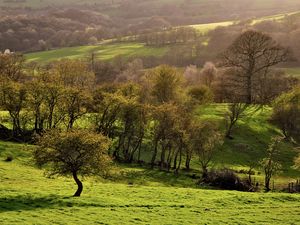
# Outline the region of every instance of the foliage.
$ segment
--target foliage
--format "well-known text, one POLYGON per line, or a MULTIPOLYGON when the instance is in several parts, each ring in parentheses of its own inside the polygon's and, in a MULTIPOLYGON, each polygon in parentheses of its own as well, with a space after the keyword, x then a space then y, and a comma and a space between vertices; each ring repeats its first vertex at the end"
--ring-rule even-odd
POLYGON ((273 123, 277 125, 282 131, 286 138, 292 138, 296 141, 300 142, 300 88, 296 89, 288 93, 286 93, 277 98, 274 102, 274 104, 272 118, 273 123))
POLYGON ((201 166, 202 172, 202 178, 204 181, 207 177, 208 173, 208 167, 212 160, 215 154, 217 149, 223 144, 223 139, 222 135, 218 130, 217 125, 212 123, 206 122, 207 123, 199 122, 194 122, 192 126, 191 133, 191 140, 190 140, 193 150, 195 153, 201 166))
POLYGON ((280 154, 278 146, 282 140, 282 138, 280 137, 277 137, 273 138, 268 148, 267 152, 267 156, 261 162, 261 164, 264 170, 265 176, 265 187, 266 191, 270 191, 270 181, 271 179, 281 168, 282 167, 279 160, 280 154))
POLYGON ((225 115, 226 125, 227 130, 226 133, 226 137, 230 139, 232 139, 232 132, 234 127, 238 121, 239 120, 245 115, 246 110, 250 107, 248 104, 242 103, 232 103, 228 105, 228 110, 225 115))
POLYGON ((35 161, 38 166, 48 165, 47 170, 50 176, 56 175, 67 176, 72 175, 78 185, 78 189, 74 196, 80 196, 82 189, 82 184, 78 179, 77 175, 87 176, 104 174, 108 167, 110 160, 107 151, 109 147, 109 139, 99 134, 96 134, 86 130, 71 130, 67 132, 62 132, 58 130, 52 130, 45 133, 38 138, 37 144, 38 146, 34 152, 34 157, 35 161))

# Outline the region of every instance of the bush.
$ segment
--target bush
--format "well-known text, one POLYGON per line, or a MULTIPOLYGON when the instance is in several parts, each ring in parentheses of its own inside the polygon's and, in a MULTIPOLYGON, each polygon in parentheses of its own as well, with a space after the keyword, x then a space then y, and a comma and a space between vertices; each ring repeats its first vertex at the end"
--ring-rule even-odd
POLYGON ((253 187, 248 184, 247 183, 242 181, 232 170, 228 169, 223 169, 221 170, 213 170, 209 172, 207 177, 203 182, 212 186, 220 188, 225 190, 229 190, 248 191, 253 190, 253 187))

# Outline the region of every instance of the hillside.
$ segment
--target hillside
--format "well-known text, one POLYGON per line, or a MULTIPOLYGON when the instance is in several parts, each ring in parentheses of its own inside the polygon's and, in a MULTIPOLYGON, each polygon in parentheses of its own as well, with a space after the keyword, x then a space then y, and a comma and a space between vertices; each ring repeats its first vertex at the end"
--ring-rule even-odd
MULTIPOLYGON (((42 171, 32 166, 30 151, 32 147, 23 145, 0 142, 0 224, 31 224, 34 220, 34 224, 80 224, 84 223, 95 224, 119 224, 121 219, 123 224, 215 224, 219 223, 226 224, 297 224, 299 212, 299 206, 300 196, 280 193, 245 193, 241 192, 197 189, 195 184, 190 187, 183 188, 177 187, 176 182, 180 182, 180 178, 163 173, 156 183, 144 184, 135 183, 141 178, 135 172, 131 178, 120 183, 117 181, 101 180, 94 178, 84 179, 84 194, 80 199, 69 197, 76 188, 73 180, 66 178, 57 178, 53 179, 45 178, 42 171), (15 159, 11 162, 3 162, 7 155, 13 155, 15 159), (168 180, 174 184, 167 187, 168 180)), ((159 176, 159 172, 155 172, 150 175, 144 170, 143 175, 144 182, 151 181, 155 176, 159 176)), ((128 169, 133 172, 133 169, 128 169)))

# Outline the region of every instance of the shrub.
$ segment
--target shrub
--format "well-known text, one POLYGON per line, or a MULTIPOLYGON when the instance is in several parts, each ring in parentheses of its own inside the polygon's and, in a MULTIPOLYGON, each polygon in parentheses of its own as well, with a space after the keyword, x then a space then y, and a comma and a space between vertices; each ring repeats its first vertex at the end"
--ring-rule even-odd
POLYGON ((209 172, 207 178, 201 181, 212 186, 220 188, 226 190, 251 191, 254 188, 248 184, 247 183, 242 181, 232 170, 228 169, 224 169, 220 170, 213 170, 209 172))

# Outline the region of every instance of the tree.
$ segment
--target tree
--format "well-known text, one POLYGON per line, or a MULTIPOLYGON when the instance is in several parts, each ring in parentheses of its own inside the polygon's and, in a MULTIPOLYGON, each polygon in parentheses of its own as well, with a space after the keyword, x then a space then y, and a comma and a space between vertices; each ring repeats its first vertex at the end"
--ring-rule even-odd
POLYGON ((87 106, 90 101, 90 96, 88 91, 86 91, 74 88, 68 87, 70 88, 65 88, 63 95, 63 98, 61 103, 62 105, 62 109, 65 115, 65 117, 67 121, 67 127, 68 129, 72 129, 76 121, 88 112, 87 110, 88 106, 87 106))
POLYGON ((8 79, 12 81, 17 81, 21 79, 23 75, 23 71, 24 65, 25 60, 23 56, 19 54, 10 53, 6 54, 1 54, 0 52, 0 77, 8 79))
POLYGON ((174 135, 174 131, 177 125, 180 120, 180 109, 177 105, 169 103, 165 103, 158 106, 153 106, 151 110, 151 118, 153 119, 153 123, 151 129, 152 136, 153 140, 153 145, 154 149, 151 161, 152 168, 154 168, 155 162, 158 154, 160 151, 160 160, 159 164, 161 170, 167 167, 166 159, 166 155, 168 151, 170 152, 174 146, 173 145, 174 135))
POLYGON ((25 108, 26 104, 26 96, 27 94, 26 89, 23 84, 12 81, 1 82, 0 101, 1 105, 4 110, 8 111, 10 116, 12 120, 13 130, 13 134, 16 138, 17 137, 22 134, 21 119, 21 111, 25 108))
POLYGON ((37 147, 34 152, 34 160, 38 166, 42 166, 47 165, 46 169, 49 176, 59 175, 60 176, 67 176, 71 175, 77 184, 78 188, 74 195, 75 197, 79 197, 81 194, 83 189, 83 185, 78 176, 100 175, 107 171, 110 161, 107 150, 108 150, 110 143, 109 139, 106 137, 87 130, 72 130, 68 132, 56 130, 52 130, 45 133, 37 139, 37 147))
POLYGON ((63 98, 63 93, 64 89, 63 86, 56 83, 50 82, 45 82, 44 89, 44 99, 46 107, 47 113, 47 128, 50 129, 55 128, 58 123, 63 119, 63 113, 61 113, 59 109, 60 109, 61 104, 60 104, 63 98))
POLYGON ((95 77, 94 73, 90 71, 88 64, 81 60, 80 60, 63 59, 54 63, 52 66, 51 71, 60 82, 61 83, 66 87, 75 87, 79 89, 81 89, 90 88, 94 81, 95 77))
POLYGON ((197 66, 193 65, 191 65, 187 67, 186 68, 183 75, 188 84, 199 84, 200 82, 200 75, 201 75, 197 68, 197 66))
POLYGON ((187 93, 189 97, 191 97, 192 104, 193 104, 196 106, 205 104, 209 103, 213 101, 213 94, 211 90, 206 86, 191 86, 193 87, 189 88, 188 93, 187 93))
POLYGON ((300 143, 300 89, 296 87, 296 89, 282 95, 275 100, 273 106, 273 113, 271 119, 271 121, 281 129, 285 137, 288 139, 293 138, 296 142, 300 143))
POLYGON ((235 68, 238 72, 235 77, 236 81, 238 79, 240 84, 244 91, 245 97, 245 102, 249 104, 253 103, 256 97, 253 95, 254 83, 255 79, 262 76, 266 76, 268 74, 271 67, 287 60, 288 54, 288 50, 284 48, 278 44, 269 36, 261 32, 252 30, 248 30, 239 36, 226 51, 222 54, 221 59, 221 65, 228 68, 235 68))
POLYGON ((152 85, 152 89, 151 87, 153 97, 155 102, 160 103, 167 103, 172 101, 176 101, 182 84, 182 78, 178 72, 177 73, 177 69, 166 65, 163 65, 153 70, 147 75, 148 79, 152 85))
POLYGON ((145 135, 147 122, 146 117, 146 109, 143 104, 139 103, 135 98, 131 98, 126 100, 121 106, 119 117, 119 121, 121 130, 117 133, 119 133, 118 147, 116 148, 114 156, 117 156, 119 159, 119 151, 122 152, 123 158, 125 161, 131 163, 134 159, 134 155, 141 149, 143 140, 145 135))
POLYGON ((232 139, 232 132, 234 127, 239 119, 245 115, 245 111, 249 108, 249 105, 244 103, 240 103, 234 102, 236 103, 230 103, 228 106, 228 110, 225 116, 226 122, 226 134, 225 136, 230 139, 232 139))
POLYGON ((28 95, 27 102, 29 109, 33 112, 34 122, 34 128, 35 132, 39 132, 43 131, 44 127, 44 121, 46 118, 44 110, 45 93, 44 84, 38 80, 34 80, 26 84, 27 91, 28 95))
POLYGON ((95 113, 95 121, 96 131, 102 134, 111 138, 115 138, 115 124, 119 116, 122 104, 125 102, 124 97, 118 89, 120 87, 116 85, 109 85, 107 86, 103 86, 97 89, 93 93, 93 110, 95 113))
POLYGON ((202 170, 202 179, 206 179, 208 174, 208 167, 217 149, 223 142, 223 138, 216 126, 216 125, 210 122, 202 123, 204 122, 194 122, 194 124, 191 130, 191 141, 190 141, 192 149, 197 156, 202 170))
POLYGON ((268 148, 267 152, 267 156, 261 162, 261 164, 264 170, 265 176, 265 189, 267 192, 271 190, 270 187, 270 181, 273 176, 274 175, 281 169, 281 165, 279 159, 279 153, 280 153, 279 149, 279 145, 282 141, 282 138, 280 137, 275 137, 277 138, 273 138, 268 148))
POLYGON ((201 74, 200 76, 201 84, 208 86, 206 87, 211 87, 212 84, 216 77, 218 71, 217 70, 216 66, 211 62, 206 62, 204 65, 204 66, 200 73, 201 74))

